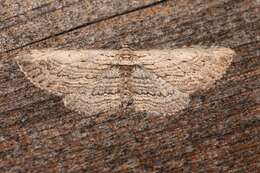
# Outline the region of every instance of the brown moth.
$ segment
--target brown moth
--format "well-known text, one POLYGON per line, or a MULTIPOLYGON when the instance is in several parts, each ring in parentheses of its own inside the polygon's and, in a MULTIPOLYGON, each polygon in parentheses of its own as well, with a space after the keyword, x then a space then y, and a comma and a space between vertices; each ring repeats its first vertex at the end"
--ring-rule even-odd
POLYGON ((38 87, 57 95, 63 96, 64 105, 72 110, 89 115, 101 113, 110 113, 123 112, 128 109, 160 114, 173 114, 187 107, 189 103, 189 95, 200 89, 207 89, 213 85, 215 81, 221 78, 230 64, 235 52, 228 48, 213 47, 209 48, 195 47, 170 50, 145 50, 135 51, 125 47, 119 50, 54 50, 50 49, 42 50, 34 50, 17 56, 16 60, 21 70, 32 83, 38 87))

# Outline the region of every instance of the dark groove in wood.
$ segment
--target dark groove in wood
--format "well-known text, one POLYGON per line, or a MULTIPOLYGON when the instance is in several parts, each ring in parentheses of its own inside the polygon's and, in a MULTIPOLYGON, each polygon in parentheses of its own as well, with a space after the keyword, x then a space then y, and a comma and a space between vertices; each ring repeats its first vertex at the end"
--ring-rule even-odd
POLYGON ((41 8, 46 7, 53 3, 54 2, 49 2, 51 3, 42 4, 41 6, 35 7, 29 10, 19 14, 3 19, 5 20, 0 21, 0 23, 3 22, 5 22, 6 21, 20 16, 23 15, 27 14, 29 12, 41 9, 41 8))
POLYGON ((8 53, 12 51, 18 50, 31 45, 47 40, 51 38, 66 34, 73 31, 83 28, 87 26, 91 25, 107 20, 124 15, 140 10, 141 10, 152 7, 153 6, 161 4, 169 0, 162 0, 158 2, 157 2, 141 7, 136 8, 132 10, 126 11, 120 14, 116 14, 108 17, 103 18, 86 23, 73 28, 51 35, 42 39, 34 41, 35 42, 28 43, 22 46, 12 49, 11 49, 1 52, 0 53, 8 53))
MULTIPOLYGON (((61 10, 68 7, 78 4, 79 3, 76 3, 72 4, 74 3, 70 3, 66 5, 59 8, 54 8, 44 12, 36 15, 37 16, 34 16, 29 19, 26 20, 32 20, 36 18, 47 14, 50 13, 60 10, 61 10)), ((21 21, 17 20, 19 21, 14 24, 1 28, 0 27, 0 31, 3 31, 8 29, 9 28, 16 26, 20 24, 26 23, 28 21, 21 21)))

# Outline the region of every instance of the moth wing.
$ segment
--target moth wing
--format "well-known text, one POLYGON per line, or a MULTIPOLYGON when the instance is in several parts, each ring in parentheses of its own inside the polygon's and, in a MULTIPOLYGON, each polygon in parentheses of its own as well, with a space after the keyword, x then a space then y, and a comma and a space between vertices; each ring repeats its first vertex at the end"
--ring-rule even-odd
POLYGON ((91 90, 94 86, 92 85, 95 81, 98 76, 102 73, 102 71, 108 68, 110 63, 113 59, 113 52, 109 51, 105 51, 88 50, 84 51, 72 50, 67 51, 61 50, 55 50, 48 49, 44 50, 33 50, 27 53, 24 53, 16 57, 16 60, 19 67, 29 80, 38 87, 49 91, 55 94, 68 94, 86 92, 91 90))
POLYGON ((163 113, 167 114, 168 113, 172 114, 186 108, 189 102, 189 95, 185 93, 180 91, 172 86, 171 84, 159 77, 155 74, 138 67, 139 68, 135 68, 132 74, 130 82, 131 82, 131 89, 133 93, 133 103, 136 111, 142 111, 158 113, 163 113))
POLYGON ((141 56, 140 61, 146 69, 154 73, 168 82, 177 89, 182 92, 188 93, 192 93, 200 89, 206 89, 212 86, 216 80, 220 79, 223 75, 230 64, 235 53, 231 49, 227 48, 223 48, 213 47, 207 49, 199 47, 193 47, 191 48, 186 48, 171 50, 161 50, 141 51, 137 53, 141 56))
POLYGON ((121 82, 122 78, 120 74, 119 68, 115 67, 111 68, 103 71, 101 75, 99 75, 95 81, 92 83, 93 87, 90 91, 86 93, 76 94, 72 94, 66 95, 65 99, 64 100, 65 106, 66 106, 71 109, 80 112, 82 112, 88 115, 93 115, 101 113, 116 113, 120 108, 121 103, 120 90, 121 82))

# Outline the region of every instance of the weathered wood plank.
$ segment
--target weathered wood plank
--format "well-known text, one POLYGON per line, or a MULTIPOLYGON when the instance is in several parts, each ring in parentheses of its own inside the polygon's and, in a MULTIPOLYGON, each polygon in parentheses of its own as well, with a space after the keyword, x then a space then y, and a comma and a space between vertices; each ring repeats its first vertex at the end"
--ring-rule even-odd
MULTIPOLYGON (((135 48, 172 48, 180 46, 196 44, 229 46, 236 50, 237 55, 226 75, 212 88, 206 91, 200 91, 193 95, 191 104, 188 109, 173 116, 163 117, 157 117, 145 114, 109 115, 103 115, 88 117, 71 112, 64 107, 60 98, 37 88, 28 81, 18 69, 16 64, 12 60, 13 54, 18 53, 21 49, 2 54, 1 60, 2 64, 0 76, 0 169, 4 172, 60 172, 64 171, 73 172, 233 172, 253 172, 259 169, 260 153, 259 143, 260 121, 260 85, 259 36, 259 9, 255 1, 235 0, 206 1, 198 0, 187 0, 183 1, 171 1, 88 25, 33 44, 25 38, 27 45, 22 49, 53 47, 68 48, 117 48, 121 42, 128 42, 135 48)), ((11 38, 8 42, 8 49, 18 48, 24 45, 21 40, 14 44, 11 38)), ((37 33, 37 37, 43 33, 37 33)), ((28 29, 34 31, 33 27, 28 29)), ((60 20, 64 20, 62 15, 60 20)))
POLYGON ((82 27, 101 20, 125 13, 143 8, 160 2, 163 0, 144 0, 140 1, 118 0, 114 1, 108 0, 99 0, 95 1, 85 0, 66 0, 50 3, 48 3, 42 7, 22 13, 10 18, 5 19, 1 22, 0 29, 0 52, 6 51, 12 49, 22 46, 57 35, 61 34, 75 28, 82 27))
POLYGON ((29 11, 44 7, 54 2, 53 0, 1 0, 0 3, 0 16, 1 22, 8 19, 16 17, 29 11))

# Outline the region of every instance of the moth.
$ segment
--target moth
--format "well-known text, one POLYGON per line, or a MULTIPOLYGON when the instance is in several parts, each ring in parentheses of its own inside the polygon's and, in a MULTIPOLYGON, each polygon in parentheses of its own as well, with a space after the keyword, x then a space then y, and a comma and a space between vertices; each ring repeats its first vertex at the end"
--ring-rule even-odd
POLYGON ((129 110, 161 114, 173 114, 186 108, 190 101, 190 95, 196 91, 202 89, 207 89, 211 87, 215 81, 221 78, 231 63, 235 53, 234 51, 228 48, 218 47, 212 47, 208 48, 198 47, 182 48, 171 50, 133 50, 127 47, 117 50, 55 50, 51 49, 39 50, 34 50, 18 55, 15 59, 20 69, 31 82, 36 86, 51 93, 62 97, 65 106, 70 109, 90 116, 101 113, 113 113, 122 112, 129 110))

